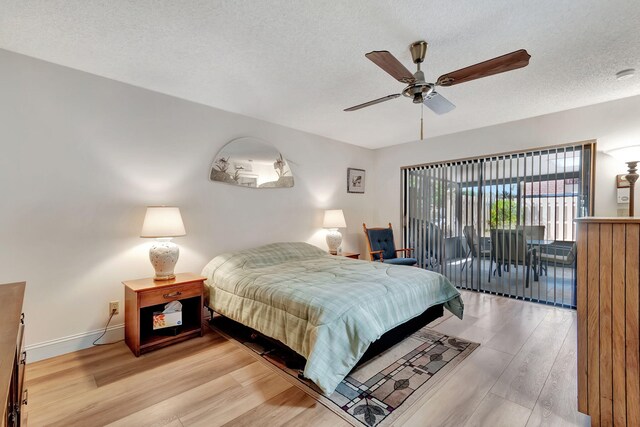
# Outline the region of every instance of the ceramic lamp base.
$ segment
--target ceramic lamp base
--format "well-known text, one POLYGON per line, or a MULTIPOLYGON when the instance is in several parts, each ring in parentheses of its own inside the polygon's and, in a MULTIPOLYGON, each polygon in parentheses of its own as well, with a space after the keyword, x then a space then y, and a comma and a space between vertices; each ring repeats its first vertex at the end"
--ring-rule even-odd
POLYGON ((342 242, 342 234, 336 229, 327 229, 326 240, 329 249, 329 253, 336 255, 339 248, 342 242))
POLYGON ((156 240, 150 249, 149 256, 151 262, 155 270, 155 275, 154 280, 169 280, 175 278, 174 269, 179 256, 179 249, 177 245, 169 240, 172 240, 169 238, 163 238, 156 240))

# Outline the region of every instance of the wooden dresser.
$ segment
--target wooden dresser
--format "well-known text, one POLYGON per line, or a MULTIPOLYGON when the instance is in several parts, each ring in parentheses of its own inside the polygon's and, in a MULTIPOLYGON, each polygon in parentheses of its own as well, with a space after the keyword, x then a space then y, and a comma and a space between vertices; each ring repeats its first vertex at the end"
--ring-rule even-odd
POLYGON ((640 218, 583 218, 576 220, 578 229, 577 294, 578 334, 578 410, 591 416, 592 426, 640 426, 640 225, 640 218))
POLYGON ((26 403, 26 390, 23 391, 24 372, 26 360, 26 354, 23 350, 24 322, 22 310, 25 282, 0 285, 0 299, 2 306, 0 313, 0 390, 3 405, 1 426, 19 426, 21 422, 21 406, 26 403))

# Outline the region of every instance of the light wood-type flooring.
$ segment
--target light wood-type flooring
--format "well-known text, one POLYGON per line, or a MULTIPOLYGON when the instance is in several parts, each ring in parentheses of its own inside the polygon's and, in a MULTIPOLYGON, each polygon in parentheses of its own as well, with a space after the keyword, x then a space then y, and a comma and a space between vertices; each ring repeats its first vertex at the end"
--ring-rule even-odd
MULTIPOLYGON (((93 426, 103 425, 126 426, 339 426, 347 424, 342 419, 307 395, 271 368, 258 361, 243 348, 208 330, 204 337, 191 340, 135 358, 124 343, 79 351, 28 365, 26 372, 29 402, 26 408, 27 425, 93 426)), ((441 332, 482 343, 480 347, 458 366, 397 421, 395 425, 414 426, 587 426, 590 418, 576 411, 576 313, 572 310, 557 308, 486 294, 463 291, 466 318, 462 321, 449 315, 434 322, 434 328, 441 332)))

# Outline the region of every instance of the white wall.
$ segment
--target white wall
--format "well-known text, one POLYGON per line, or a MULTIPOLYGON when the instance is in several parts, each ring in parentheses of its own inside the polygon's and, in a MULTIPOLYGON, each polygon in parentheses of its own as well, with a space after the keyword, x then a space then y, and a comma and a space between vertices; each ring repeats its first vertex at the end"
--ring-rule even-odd
MULTIPOLYGON (((394 146, 376 150, 375 178, 376 198, 374 217, 377 223, 393 222, 394 227, 400 227, 401 217, 400 167, 411 165, 464 158, 595 139, 597 143, 595 199, 595 216, 617 216, 618 207, 615 192, 615 175, 626 172, 625 164, 617 161, 603 152, 613 147, 631 144, 640 144, 640 96, 628 98, 527 119, 394 146)), ((640 207, 640 202, 636 193, 636 212, 640 207)), ((428 135, 428 120, 425 128, 428 135)), ((430 119, 437 120, 437 116, 430 119)))
MULTIPOLYGON (((324 208, 343 208, 348 226, 343 245, 344 250, 365 250, 361 222, 371 220, 372 191, 362 194, 346 194, 346 168, 353 167, 365 169, 370 184, 373 179, 374 151, 368 150, 145 90, 89 74, 0 50, 0 201, 0 283, 26 280, 27 345, 37 344, 54 340, 55 349, 35 351, 35 357, 86 345, 94 338, 81 335, 102 328, 108 316, 108 301, 123 300, 122 280, 147 277, 154 273, 148 259, 149 240, 138 238, 146 204, 168 204, 180 206, 188 235, 175 240, 182 252, 176 270, 199 272, 210 259, 222 252, 279 241, 307 241, 326 249, 321 223, 324 208), (229 140, 242 136, 255 136, 273 143, 289 161, 295 177, 294 189, 254 190, 207 181, 214 154, 229 140), (64 341, 77 333, 80 339, 64 341)), ((122 314, 113 319, 113 325, 123 324, 122 314)), ((120 328, 110 338, 121 336, 120 328)))

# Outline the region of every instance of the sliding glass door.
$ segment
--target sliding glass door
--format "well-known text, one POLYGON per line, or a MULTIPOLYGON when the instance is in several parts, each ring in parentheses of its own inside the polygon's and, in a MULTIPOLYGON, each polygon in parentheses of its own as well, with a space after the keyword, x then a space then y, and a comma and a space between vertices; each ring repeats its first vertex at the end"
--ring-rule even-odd
POLYGON ((458 287, 569 307, 575 307, 575 218, 589 215, 592 209, 593 156, 595 143, 586 143, 471 159, 407 167, 402 170, 404 234, 404 246, 414 248, 419 267, 440 272, 446 276, 458 287))

